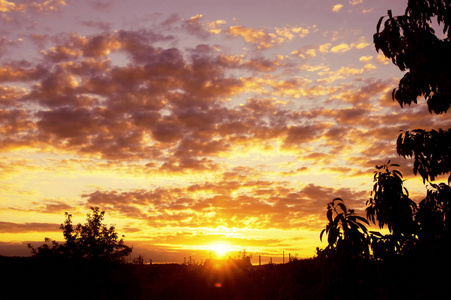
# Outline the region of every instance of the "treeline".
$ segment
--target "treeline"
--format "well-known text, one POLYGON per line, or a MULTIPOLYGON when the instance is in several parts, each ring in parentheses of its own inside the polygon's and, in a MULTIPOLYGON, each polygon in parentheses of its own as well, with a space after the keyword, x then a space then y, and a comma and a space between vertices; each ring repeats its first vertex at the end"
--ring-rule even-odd
POLYGON ((434 256, 420 262, 406 258, 391 261, 363 260, 357 261, 344 259, 332 262, 328 259, 319 256, 311 259, 296 260, 286 264, 270 264, 261 266, 245 267, 237 265, 224 266, 217 268, 213 266, 172 264, 158 265, 121 264, 101 262, 44 260, 27 257, 0 257, 2 291, 0 299, 21 299, 41 297, 48 299, 189 299, 205 300, 210 299, 225 300, 231 299, 240 300, 259 299, 263 300, 288 299, 450 299, 449 281, 444 267, 434 256))

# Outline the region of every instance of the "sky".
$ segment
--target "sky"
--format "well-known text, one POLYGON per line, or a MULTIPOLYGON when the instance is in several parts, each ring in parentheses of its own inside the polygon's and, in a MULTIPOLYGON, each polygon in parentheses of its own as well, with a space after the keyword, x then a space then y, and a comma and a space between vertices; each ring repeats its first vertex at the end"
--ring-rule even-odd
POLYGON ((67 212, 72 214, 74 223, 84 222, 91 207, 99 207, 106 212, 105 223, 115 225, 127 244, 135 247, 132 256, 141 255, 156 262, 182 262, 187 256, 199 260, 214 256, 218 244, 232 255, 244 249, 253 256, 254 264, 260 255, 266 260, 281 261, 283 252, 303 258, 315 256, 316 247, 323 248, 327 245, 318 238, 326 223, 326 204, 338 196, 362 215, 372 188, 374 167, 391 161, 399 164, 412 199, 420 201, 427 190, 421 180, 412 174, 412 161, 398 156, 395 149, 396 139, 401 130, 449 128, 449 118, 429 114, 425 102, 402 108, 390 98, 403 73, 373 47, 372 38, 378 21, 390 8, 395 16, 404 13, 407 1, 331 0, 233 0, 229 1, 205 0, 80 0, 0 1, 0 255, 30 255, 27 243, 42 244, 45 236, 60 241, 64 239, 59 228, 67 212))

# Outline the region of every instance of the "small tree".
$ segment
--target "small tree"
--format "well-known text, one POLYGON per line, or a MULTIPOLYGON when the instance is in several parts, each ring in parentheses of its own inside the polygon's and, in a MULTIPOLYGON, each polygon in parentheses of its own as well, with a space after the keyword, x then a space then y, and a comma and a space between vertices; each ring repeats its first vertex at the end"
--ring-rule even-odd
POLYGON ((137 255, 139 256, 133 259, 133 264, 137 264, 142 265, 144 264, 144 259, 142 255, 137 255))
POLYGON ((251 263, 252 258, 252 254, 249 254, 244 248, 243 250, 239 252, 236 258, 236 260, 248 263, 251 263))
MULTIPOLYGON (((63 235, 66 242, 62 245, 53 240, 51 249, 46 243, 36 249, 29 243, 28 246, 31 250, 33 255, 38 257, 47 256, 62 257, 72 259, 83 259, 91 261, 123 262, 125 258, 132 252, 132 248, 125 245, 123 239, 119 239, 114 225, 107 226, 102 223, 104 218, 105 211, 101 212, 98 207, 91 208, 92 214, 87 213, 87 222, 84 224, 79 224, 74 227, 71 219, 73 215, 66 213, 66 220, 60 227, 63 231, 63 235)), ((50 242, 50 239, 46 238, 46 242, 50 242)))

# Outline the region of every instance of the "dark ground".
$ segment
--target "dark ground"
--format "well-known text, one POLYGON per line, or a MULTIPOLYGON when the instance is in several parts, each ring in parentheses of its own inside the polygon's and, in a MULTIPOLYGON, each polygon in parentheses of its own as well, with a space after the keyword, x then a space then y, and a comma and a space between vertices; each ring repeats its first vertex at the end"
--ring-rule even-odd
POLYGON ((163 265, 106 264, 69 261, 42 260, 20 257, 0 257, 1 279, 0 285, 1 289, 0 299, 30 299, 34 298, 57 299, 227 299, 415 299, 451 299, 451 270, 448 262, 430 260, 422 263, 409 261, 398 260, 388 264, 376 261, 331 263, 317 258, 297 261, 282 265, 247 266, 236 263, 228 263, 217 269, 214 265, 207 266, 167 264, 163 265))

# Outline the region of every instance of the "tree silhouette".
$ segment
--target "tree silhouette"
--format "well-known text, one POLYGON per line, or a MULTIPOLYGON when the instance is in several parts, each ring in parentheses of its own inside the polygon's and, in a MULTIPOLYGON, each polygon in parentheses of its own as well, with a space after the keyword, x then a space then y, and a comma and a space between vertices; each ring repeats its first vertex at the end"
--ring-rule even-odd
POLYGON ((402 71, 409 70, 399 82, 399 87, 393 91, 393 97, 402 105, 416 103, 418 97, 424 96, 427 101, 429 111, 439 114, 447 111, 451 103, 451 55, 451 46, 450 42, 451 34, 449 25, 451 24, 451 1, 447 0, 442 1, 432 0, 409 0, 408 4, 404 15, 393 17, 389 9, 388 18, 384 23, 384 28, 380 32, 380 27, 385 16, 380 18, 374 40, 376 50, 380 50, 402 71), (444 39, 437 37, 432 26, 435 19, 443 28, 444 39))
MULTIPOLYGON (((419 173, 423 180, 423 182, 428 181, 434 181, 437 176, 445 174, 451 171, 451 159, 450 155, 451 151, 451 128, 446 131, 441 129, 438 131, 435 130, 427 131, 420 129, 416 129, 411 132, 407 131, 399 136, 397 142, 397 150, 398 154, 404 157, 414 157, 414 166, 413 170, 415 175, 419 173)), ((447 180, 451 182, 451 177, 447 180)))
MULTIPOLYGON (((100 211, 98 207, 91 207, 92 214, 87 213, 87 223, 74 226, 72 223, 72 215, 66 212, 66 220, 60 227, 63 231, 63 235, 65 240, 65 244, 59 244, 55 241, 51 241, 52 245, 50 248, 47 243, 35 249, 30 243, 28 246, 31 250, 33 255, 39 257, 59 257, 71 259, 82 259, 90 261, 121 262, 132 252, 132 248, 125 245, 123 239, 119 239, 115 226, 111 225, 109 227, 103 224, 105 211, 100 211)), ((51 240, 47 238, 44 240, 48 243, 51 240)))
POLYGON ((398 167, 398 164, 390 164, 390 160, 387 165, 376 166, 377 171, 374 172, 374 184, 371 198, 367 202, 368 207, 366 209, 367 218, 382 229, 386 224, 390 232, 398 238, 402 235, 411 234, 415 231, 414 215, 416 211, 416 203, 409 198, 407 189, 403 187, 403 181, 401 172, 397 170, 390 170, 389 167, 398 167))
POLYGON ((431 184, 428 190, 426 198, 419 203, 419 209, 416 218, 419 224, 419 238, 423 245, 432 249, 435 248, 440 247, 443 242, 448 244, 446 248, 447 250, 451 239, 450 233, 451 225, 451 187, 443 183, 438 184, 431 184))
MULTIPOLYGON (((450 29, 451 21, 451 0, 409 0, 408 4, 404 15, 393 17, 392 12, 388 10, 388 18, 384 23, 384 28, 380 30, 382 22, 386 16, 381 17, 377 25, 377 31, 374 35, 374 43, 377 51, 381 50, 401 71, 407 71, 399 83, 398 88, 394 89, 392 96, 402 107, 407 104, 416 103, 418 98, 422 97, 426 99, 429 111, 437 114, 446 113, 451 105, 451 33, 450 29), (438 37, 433 28, 434 19, 442 27, 443 37, 438 37)), ((411 132, 404 132, 398 137, 397 148, 398 154, 404 157, 414 157, 414 172, 420 174, 424 181, 429 180, 433 181, 439 175, 445 174, 451 171, 451 130, 429 131, 418 129, 411 132)))

